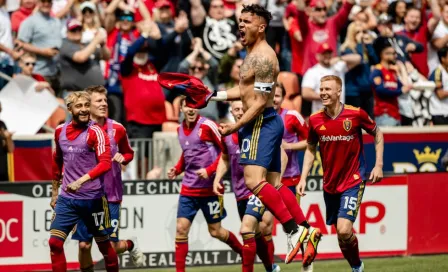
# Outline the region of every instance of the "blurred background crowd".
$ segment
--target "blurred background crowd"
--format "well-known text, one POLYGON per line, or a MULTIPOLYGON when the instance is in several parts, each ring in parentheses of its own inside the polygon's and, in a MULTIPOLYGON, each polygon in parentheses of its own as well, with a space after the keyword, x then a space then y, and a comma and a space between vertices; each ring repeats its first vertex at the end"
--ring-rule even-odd
MULTIPOLYGON (((222 90, 238 84, 240 68, 246 53, 239 40, 238 19, 243 5, 257 3, 266 7, 273 15, 265 38, 277 53, 280 63, 279 88, 283 88, 286 94, 283 103, 285 108, 298 110, 306 117, 320 108, 319 81, 323 75, 338 75, 345 81, 342 98, 345 103, 362 108, 382 126, 424 126, 448 124, 448 2, 444 0, 355 0, 139 0, 0 0, 0 73, 13 77, 18 74, 32 77, 37 81, 36 90, 48 89, 61 100, 69 93, 94 85, 105 85, 108 91, 109 117, 125 124, 130 138, 151 138, 154 131, 175 131, 181 118, 179 98, 163 89, 156 81, 159 72, 180 72, 198 77, 212 90, 222 90)), ((230 121, 228 103, 213 102, 201 110, 201 114, 217 122, 230 121)), ((54 114, 46 124, 53 128, 66 119, 65 111, 54 114)), ((0 90, 8 81, 0 78, 0 90)))

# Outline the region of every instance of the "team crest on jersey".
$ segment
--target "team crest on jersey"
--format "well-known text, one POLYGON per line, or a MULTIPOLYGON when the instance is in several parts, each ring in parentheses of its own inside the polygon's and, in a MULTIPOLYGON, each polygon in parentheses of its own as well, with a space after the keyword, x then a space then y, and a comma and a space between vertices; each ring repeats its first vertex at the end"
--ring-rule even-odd
POLYGON ((344 128, 347 132, 350 131, 351 127, 352 129, 352 121, 347 119, 343 121, 343 126, 344 128))

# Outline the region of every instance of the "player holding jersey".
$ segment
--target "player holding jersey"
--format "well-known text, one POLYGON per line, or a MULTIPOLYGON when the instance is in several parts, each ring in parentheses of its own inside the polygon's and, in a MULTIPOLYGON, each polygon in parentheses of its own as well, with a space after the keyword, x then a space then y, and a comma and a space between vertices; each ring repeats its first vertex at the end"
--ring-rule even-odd
MULTIPOLYGON (((121 175, 121 165, 126 165, 134 158, 134 152, 130 146, 125 128, 119 123, 111 119, 107 118, 108 107, 107 100, 107 90, 102 86, 91 86, 85 90, 91 95, 91 105, 90 112, 92 121, 106 132, 110 141, 112 160, 112 168, 104 176, 104 188, 108 204, 109 217, 111 224, 107 230, 109 234, 111 242, 117 254, 120 254, 129 251, 134 264, 138 267, 143 266, 143 254, 137 245, 136 238, 129 240, 119 240, 119 231, 121 204, 123 193, 123 185, 121 175)), ((91 253, 91 244, 93 236, 88 231, 86 226, 82 221, 78 221, 75 232, 72 236, 72 240, 79 240, 79 255, 80 269, 84 272, 93 271, 93 263, 91 253)))
POLYGON ((320 95, 324 108, 310 116, 309 127, 308 146, 304 156, 303 171, 298 187, 298 193, 303 196, 306 184, 306 177, 310 170, 315 158, 317 144, 319 144, 324 174, 323 179, 324 198, 326 206, 326 224, 336 226, 340 250, 354 271, 364 271, 364 263, 360 260, 357 237, 352 230, 361 202, 367 178, 363 154, 362 129, 375 137, 376 162, 369 178, 374 183, 381 180, 383 176, 382 172, 384 143, 383 134, 364 110, 340 103, 342 80, 336 76, 324 76, 321 80, 320 95))
POLYGON ((110 225, 107 215, 107 202, 104 196, 103 175, 111 169, 111 155, 109 138, 100 127, 91 123, 90 118, 90 95, 86 92, 74 92, 66 97, 66 105, 72 116, 73 120, 57 127, 55 134, 55 141, 56 147, 53 153, 53 168, 52 199, 50 205, 55 209, 50 229, 51 236, 49 242, 53 272, 67 272, 67 265, 63 246, 67 236, 81 219, 95 239, 100 251, 103 255, 107 272, 118 271, 118 258, 109 240, 109 236, 106 230, 110 225), (58 186, 62 177, 62 189, 61 194, 58 198, 58 186), (63 167, 65 174, 61 176, 63 167))
MULTIPOLYGON (((223 188, 221 184, 222 178, 229 169, 231 170, 231 181, 237 202, 238 212, 242 222, 240 230, 244 243, 242 251, 242 272, 250 272, 254 270, 255 257, 257 253, 264 265, 267 272, 276 272, 280 271, 280 266, 273 264, 274 258, 273 246, 269 245, 273 243, 271 236, 267 237, 262 235, 259 228, 259 222, 265 219, 264 215, 265 207, 263 204, 247 187, 244 180, 244 171, 243 166, 239 164, 240 151, 238 137, 238 133, 234 133, 223 138, 223 151, 218 165, 214 182, 214 193, 221 197, 223 188)), ((243 114, 243 106, 241 101, 233 101, 231 104, 231 113, 237 122, 243 114)), ((274 220, 271 215, 270 220, 274 220)))
MULTIPOLYGON (((298 150, 306 150, 308 134, 308 127, 303 117, 296 110, 289 110, 280 108, 286 94, 284 87, 280 84, 278 84, 275 91, 274 100, 274 107, 283 120, 284 126, 283 141, 282 146, 288 157, 288 162, 284 173, 282 177, 282 184, 279 186, 285 186, 289 188, 294 195, 296 195, 296 187, 300 180, 300 168, 298 158, 298 150)), ((322 236, 320 229, 311 227, 305 219, 303 212, 300 207, 291 203, 284 203, 295 209, 293 213, 295 215, 296 223, 305 226, 308 230, 308 236, 305 242, 307 251, 303 252, 303 264, 302 271, 312 271, 313 269, 312 263, 317 254, 317 246, 322 236)), ((269 230, 263 230, 265 233, 273 231, 268 229, 269 230)), ((281 190, 282 188, 277 189, 281 190)))
POLYGON ((181 109, 185 118, 178 130, 180 144, 182 148, 183 152, 179 161, 175 167, 171 168, 168 174, 169 179, 173 179, 182 172, 185 172, 182 182, 182 188, 180 194, 178 207, 176 233, 176 246, 175 255, 176 271, 181 272, 185 271, 186 259, 188 251, 188 234, 192 223, 199 209, 202 211, 207 222, 209 231, 212 237, 216 238, 227 244, 236 252, 241 255, 242 251, 242 246, 234 234, 221 226, 221 222, 226 216, 226 212, 223 206, 223 198, 214 194, 213 189, 213 183, 222 148, 221 136, 218 131, 217 125, 212 121, 203 117, 199 116, 197 109, 190 108, 185 105, 185 100, 181 100, 181 109))

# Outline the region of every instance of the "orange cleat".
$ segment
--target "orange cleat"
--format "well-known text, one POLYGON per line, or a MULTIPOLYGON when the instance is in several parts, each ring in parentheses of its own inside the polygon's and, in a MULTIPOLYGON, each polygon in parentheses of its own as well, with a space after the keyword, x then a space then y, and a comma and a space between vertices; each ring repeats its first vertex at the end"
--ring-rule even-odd
POLYGON ((310 266, 314 260, 317 255, 317 248, 322 236, 320 229, 311 227, 309 230, 308 242, 306 248, 303 259, 303 266, 306 267, 310 266))

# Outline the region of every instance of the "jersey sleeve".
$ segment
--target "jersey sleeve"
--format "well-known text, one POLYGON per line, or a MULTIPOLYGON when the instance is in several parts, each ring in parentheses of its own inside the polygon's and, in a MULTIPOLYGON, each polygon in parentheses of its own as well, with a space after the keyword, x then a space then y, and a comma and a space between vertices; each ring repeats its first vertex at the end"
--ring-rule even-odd
POLYGON ((361 126, 367 133, 372 134, 374 133, 377 128, 377 126, 374 120, 372 120, 368 114, 362 109, 360 109, 359 112, 360 122, 361 126))
POLYGON ((62 150, 61 149, 58 140, 62 129, 62 125, 56 128, 54 136, 55 146, 55 147, 52 153, 52 171, 53 175, 52 176, 53 180, 60 180, 62 176, 63 158, 62 150))
POLYGON ((304 118, 298 112, 294 110, 289 110, 285 118, 285 128, 288 132, 297 134, 299 140, 304 140, 308 138, 308 126, 306 123, 304 118))
POLYGON ((111 161, 112 161, 110 145, 110 141, 104 130, 102 130, 98 125, 93 125, 89 127, 87 143, 89 147, 93 148, 95 150, 98 162, 98 163, 88 174, 92 180, 100 176, 105 173, 111 169, 111 161))
POLYGON ((318 139, 319 139, 314 127, 312 123, 312 119, 310 117, 309 124, 309 128, 308 132, 307 143, 313 145, 317 145, 318 143, 318 139))
MULTIPOLYGON (((221 138, 222 146, 222 153, 228 155, 228 151, 227 146, 225 143, 225 137, 223 137, 221 138)), ((230 137, 231 137, 231 135, 227 136, 230 137)))
MULTIPOLYGON (((219 133, 217 125, 213 121, 207 120, 201 125, 202 132, 200 136, 200 139, 205 142, 211 142, 220 149, 221 152, 224 149, 221 134, 219 133)), ((206 168, 207 173, 209 176, 216 171, 221 155, 222 154, 219 154, 215 161, 210 165, 206 168)))
POLYGON ((120 153, 124 157, 124 161, 123 164, 125 165, 132 161, 134 157, 134 152, 131 146, 130 145, 126 130, 121 124, 115 124, 114 127, 116 130, 115 139, 118 144, 118 148, 120 153))

